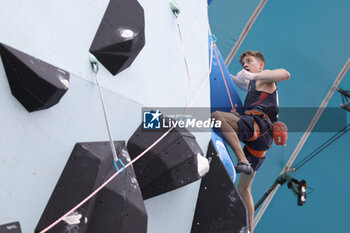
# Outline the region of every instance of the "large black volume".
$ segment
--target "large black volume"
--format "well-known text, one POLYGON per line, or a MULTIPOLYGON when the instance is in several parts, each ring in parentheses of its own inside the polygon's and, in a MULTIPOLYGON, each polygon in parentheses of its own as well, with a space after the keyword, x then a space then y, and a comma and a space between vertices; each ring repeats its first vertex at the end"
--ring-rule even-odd
MULTIPOLYGON (((144 203, 138 182, 132 165, 130 166, 114 179, 104 188, 100 191, 97 197, 92 217, 88 229, 88 233, 95 233, 99 232, 108 233, 133 233, 131 232, 143 233, 147 233, 147 215, 144 203)), ((131 161, 127 150, 124 145, 122 149, 118 154, 118 157, 126 164, 131 161)), ((106 179, 112 176, 116 171, 115 167, 113 166, 107 175, 106 179)))
POLYGON ((93 41, 89 51, 114 75, 129 67, 135 59, 145 44, 145 36, 144 29, 145 25, 144 18, 144 10, 137 0, 111 0, 106 10, 93 41))
POLYGON ((212 141, 210 141, 207 153, 207 157, 210 162, 210 169, 207 175, 202 179, 192 226, 191 233, 243 233, 248 232, 249 221, 248 218, 248 212, 245 205, 240 196, 236 188, 219 157, 216 151, 212 141))
MULTIPOLYGON (((201 158, 205 160, 202 156, 203 153, 194 136, 189 132, 186 129, 177 127, 172 130, 167 136, 149 151, 144 156, 134 163, 134 167, 144 200, 175 189, 200 179, 203 174, 199 174, 200 166, 198 162, 201 158)), ((141 124, 131 137, 129 140, 127 145, 130 156, 133 159, 145 150, 167 131, 167 129, 151 130, 143 129, 141 124)))
MULTIPOLYGON (((106 233, 119 232, 146 232, 147 226, 147 217, 141 193, 132 166, 130 166, 121 174, 105 187, 95 196, 50 230, 50 232, 54 232, 61 233, 65 232, 88 233, 102 232, 106 233), (136 225, 129 224, 132 221, 140 223, 136 225)), ((56 220, 76 205, 91 193, 113 174, 116 170, 113 164, 113 158, 109 142, 93 142, 89 143, 77 143, 64 169, 34 232, 39 232, 56 220)), ((125 142, 116 141, 115 146, 119 157, 125 165, 130 159, 125 146, 125 142)))
MULTIPOLYGON (((42 215, 36 228, 36 232, 39 232, 45 228, 64 214, 75 206, 97 188, 104 181, 107 174, 113 163, 113 157, 108 143, 101 142, 99 143, 77 143, 74 148, 58 181, 54 190, 42 215)), ((67 231, 69 229, 73 229, 80 233, 87 232, 87 228, 91 217, 96 197, 94 197, 70 215, 66 220, 62 221, 51 230, 58 233, 67 231)), ((115 148, 120 148, 121 144, 117 143, 115 148)))
POLYGON ((21 104, 30 112, 46 109, 58 103, 69 87, 69 72, 63 70, 22 52, 4 44, 0 43, 0 52, 10 87, 12 93, 21 104))

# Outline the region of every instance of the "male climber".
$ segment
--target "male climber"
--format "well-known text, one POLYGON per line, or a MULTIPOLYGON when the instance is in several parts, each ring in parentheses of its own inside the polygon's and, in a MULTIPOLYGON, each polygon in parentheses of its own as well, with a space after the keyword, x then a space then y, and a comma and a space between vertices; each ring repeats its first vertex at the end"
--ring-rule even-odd
POLYGON ((250 232, 253 232, 252 226, 254 215, 254 204, 251 192, 251 185, 256 172, 262 164, 265 158, 265 153, 271 146, 273 141, 272 124, 278 120, 278 97, 276 83, 290 78, 289 72, 284 69, 264 70, 265 62, 262 52, 249 50, 241 54, 239 61, 243 68, 236 76, 231 75, 234 82, 243 90, 248 92, 245 99, 243 109, 243 114, 239 115, 234 108, 231 113, 227 112, 215 111, 211 117, 221 121, 221 131, 225 139, 232 148, 237 157, 238 162, 235 168, 237 173, 241 173, 238 185, 238 189, 249 211, 250 227, 250 232), (244 149, 241 148, 240 140, 245 144, 244 149))

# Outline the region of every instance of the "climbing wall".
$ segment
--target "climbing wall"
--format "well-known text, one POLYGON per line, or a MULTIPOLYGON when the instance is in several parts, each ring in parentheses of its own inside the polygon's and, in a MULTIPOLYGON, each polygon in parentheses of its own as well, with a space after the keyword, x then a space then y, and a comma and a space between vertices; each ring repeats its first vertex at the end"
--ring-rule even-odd
MULTIPOLYGON (((68 162, 75 145, 79 142, 99 142, 108 140, 100 98, 93 73, 88 60, 89 51, 95 54, 100 61, 98 74, 103 92, 114 140, 128 141, 141 122, 141 107, 183 107, 192 99, 202 83, 208 71, 207 2, 178 0, 181 11, 179 19, 182 35, 180 39, 175 17, 169 7, 169 2, 160 0, 146 1, 127 0, 128 4, 117 4, 122 0, 104 1, 87 0, 67 1, 34 1, 4 0, 0 9, 0 43, 27 55, 35 64, 26 64, 26 68, 39 63, 55 69, 63 76, 51 93, 45 108, 36 108, 31 112, 12 91, 9 72, 19 73, 18 66, 7 66, 3 56, 0 65, 0 105, 3 109, 0 118, 1 125, 0 142, 0 182, 2 186, 0 193, 0 224, 4 224, 19 221, 23 232, 33 232, 36 227, 43 227, 39 223, 49 223, 40 220, 50 203, 68 162), (124 15, 128 18, 141 17, 136 23, 132 22, 128 28, 118 32, 119 39, 125 39, 125 44, 118 41, 110 41, 110 28, 105 30, 110 22, 114 25, 114 21, 109 19, 111 13, 107 8, 109 4, 115 9, 121 7, 133 7, 132 13, 124 15), (111 69, 105 57, 110 55, 124 57, 116 68, 111 69), (182 46, 188 60, 190 83, 187 76, 182 46), (51 101, 51 96, 55 97, 55 101, 51 101), (100 47, 100 42, 105 44, 100 47)), ((190 184, 144 201, 147 214, 147 233, 165 232, 173 233, 190 232, 200 182, 194 182, 190 184)), ((40 73, 31 68, 34 77, 38 77, 43 88, 38 88, 35 81, 30 80, 31 89, 22 84, 18 85, 24 90, 35 90, 40 97, 48 82, 40 73)), ((209 84, 207 83, 193 106, 209 107, 209 84)), ((210 133, 192 133, 202 151, 206 151, 210 133)), ((101 210, 100 206, 91 204, 95 209, 90 213, 92 222, 99 218, 95 216, 101 210)), ((107 187, 104 197, 114 199, 115 187, 107 187)), ((66 199, 73 198, 68 194, 64 194, 66 199)))

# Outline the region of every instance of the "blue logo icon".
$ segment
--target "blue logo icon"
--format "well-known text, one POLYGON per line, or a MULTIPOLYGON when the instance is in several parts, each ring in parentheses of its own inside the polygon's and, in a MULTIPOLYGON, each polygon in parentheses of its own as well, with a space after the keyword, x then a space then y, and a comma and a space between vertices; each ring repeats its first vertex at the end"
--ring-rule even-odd
POLYGON ((143 114, 143 128, 146 129, 160 129, 161 127, 161 123, 160 116, 163 114, 159 112, 159 110, 156 111, 144 111, 143 114))

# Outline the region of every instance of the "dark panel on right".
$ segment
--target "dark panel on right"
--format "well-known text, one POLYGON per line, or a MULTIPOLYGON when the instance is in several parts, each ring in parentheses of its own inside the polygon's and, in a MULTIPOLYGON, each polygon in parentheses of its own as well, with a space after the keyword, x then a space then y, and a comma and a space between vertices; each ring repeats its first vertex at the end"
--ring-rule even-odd
POLYGON ((202 178, 201 184, 192 225, 191 233, 244 233, 248 232, 248 212, 235 186, 220 159, 214 146, 212 140, 209 143, 207 154, 207 158, 210 162, 210 169, 207 175, 202 178))

